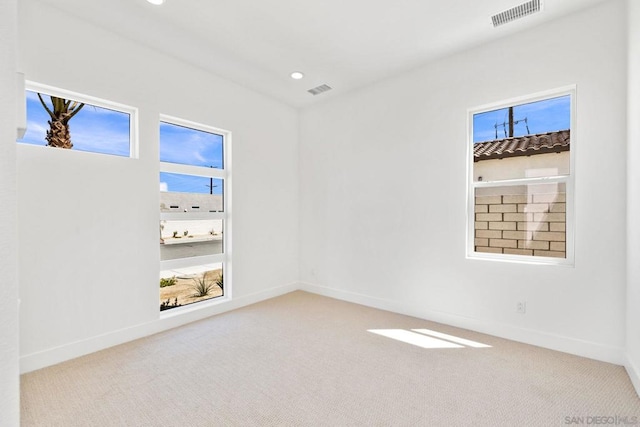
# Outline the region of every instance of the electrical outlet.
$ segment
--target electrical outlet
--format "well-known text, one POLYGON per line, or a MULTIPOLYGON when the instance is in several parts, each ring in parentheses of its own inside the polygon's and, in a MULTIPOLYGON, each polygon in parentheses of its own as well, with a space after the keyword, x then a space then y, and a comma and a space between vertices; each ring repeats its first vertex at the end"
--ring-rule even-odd
POLYGON ((525 314, 526 312, 526 302, 524 301, 521 301, 517 302, 516 312, 521 314, 525 314))

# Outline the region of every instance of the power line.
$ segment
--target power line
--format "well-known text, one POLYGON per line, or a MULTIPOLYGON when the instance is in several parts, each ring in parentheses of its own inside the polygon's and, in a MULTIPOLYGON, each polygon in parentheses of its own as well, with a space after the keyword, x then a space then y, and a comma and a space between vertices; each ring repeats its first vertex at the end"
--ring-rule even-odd
POLYGON ((509 138, 514 136, 514 127, 520 123, 520 122, 524 122, 526 128, 527 134, 530 134, 530 130, 528 124, 528 118, 526 117, 522 119, 514 119, 513 114, 513 107, 509 107, 508 113, 509 117, 508 122, 504 121, 501 123, 494 123, 495 139, 498 140, 498 127, 501 126, 503 130, 504 134, 504 139, 509 138), (507 129, 507 124, 508 126, 508 132, 507 129))

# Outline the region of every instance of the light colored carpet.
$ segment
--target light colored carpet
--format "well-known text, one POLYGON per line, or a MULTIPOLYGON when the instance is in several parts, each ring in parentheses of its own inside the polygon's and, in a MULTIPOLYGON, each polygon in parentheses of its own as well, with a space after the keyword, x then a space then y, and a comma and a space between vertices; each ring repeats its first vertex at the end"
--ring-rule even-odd
POLYGON ((608 364, 417 319, 298 291, 289 294, 22 376, 22 422, 24 426, 239 426, 266 425, 317 426, 554 426, 583 417, 583 425, 596 416, 640 417, 640 402, 622 366, 608 364), (492 346, 481 349, 468 342, 456 348, 424 348, 370 332, 371 329, 400 329, 409 337, 427 336, 410 330, 426 329, 492 346))

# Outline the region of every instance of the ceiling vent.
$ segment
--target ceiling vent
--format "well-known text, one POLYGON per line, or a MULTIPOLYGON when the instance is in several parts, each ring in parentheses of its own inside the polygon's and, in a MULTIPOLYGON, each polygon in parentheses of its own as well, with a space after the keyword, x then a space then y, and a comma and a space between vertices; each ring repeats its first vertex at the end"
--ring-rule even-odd
POLYGON ((332 89, 331 87, 325 84, 323 84, 321 85, 316 87, 308 90, 308 92, 315 96, 328 91, 332 89))
POLYGON ((491 17, 492 21, 494 27, 496 27, 521 18, 540 11, 542 8, 542 0, 532 0, 502 12, 491 17))

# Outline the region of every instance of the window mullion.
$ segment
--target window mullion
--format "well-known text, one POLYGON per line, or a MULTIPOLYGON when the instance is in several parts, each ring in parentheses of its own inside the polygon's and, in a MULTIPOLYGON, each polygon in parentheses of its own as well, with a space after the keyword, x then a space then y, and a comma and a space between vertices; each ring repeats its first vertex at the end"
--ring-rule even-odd
POLYGON ((224 253, 220 254, 206 255, 201 256, 161 261, 160 264, 160 270, 171 270, 192 267, 196 267, 208 264, 222 263, 227 259, 224 253))
POLYGON ((226 212, 160 212, 160 220, 180 221, 197 220, 226 219, 227 217, 226 212))
POLYGON ((187 165, 175 163, 164 162, 160 162, 160 172, 175 173, 179 174, 200 176, 224 179, 226 176, 226 172, 224 169, 216 168, 210 168, 199 166, 187 165))
POLYGON ((471 183, 474 188, 497 187, 522 185, 537 184, 565 183, 569 181, 570 177, 566 175, 562 175, 560 176, 539 177, 531 178, 513 179, 507 180, 485 181, 475 181, 471 183))

